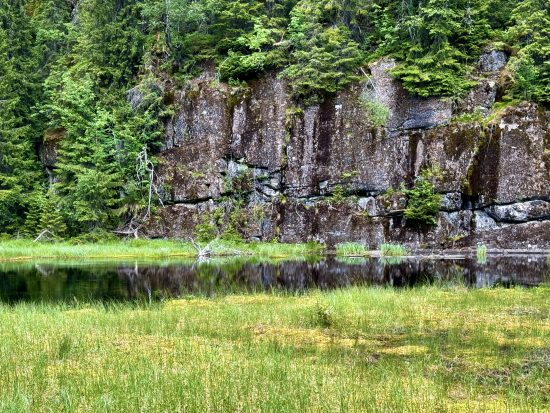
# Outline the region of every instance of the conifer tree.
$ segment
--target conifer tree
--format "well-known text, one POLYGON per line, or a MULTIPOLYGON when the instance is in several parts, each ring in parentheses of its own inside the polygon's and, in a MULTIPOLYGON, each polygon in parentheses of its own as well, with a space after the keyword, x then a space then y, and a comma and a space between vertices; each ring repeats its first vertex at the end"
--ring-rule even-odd
POLYGON ((550 4, 544 0, 527 0, 519 3, 512 13, 514 24, 508 31, 508 37, 520 48, 517 54, 510 63, 515 75, 515 82, 512 94, 524 99, 531 99, 550 106, 550 4))
POLYGON ((23 223, 23 218, 27 208, 28 195, 40 180, 37 158, 33 146, 38 139, 32 115, 32 105, 36 97, 38 85, 35 60, 33 54, 33 30, 25 10, 25 2, 21 0, 0 0, 0 232, 8 231, 15 232, 23 223))
POLYGON ((52 234, 59 238, 61 238, 65 236, 67 232, 67 228, 63 214, 60 208, 61 203, 58 195, 51 188, 43 199, 42 204, 42 211, 41 213, 38 227, 40 232, 47 230, 52 234))
POLYGON ((45 198, 42 191, 38 191, 31 196, 28 208, 28 213, 26 214, 24 226, 22 231, 25 236, 32 237, 36 237, 41 230, 41 217, 43 212, 45 208, 45 198))
POLYGON ((312 103, 321 99, 323 95, 334 93, 359 78, 356 73, 363 59, 359 46, 351 37, 350 32, 344 25, 324 25, 325 17, 322 5, 315 2, 302 2, 291 12, 290 39, 292 51, 291 58, 291 63, 283 73, 292 80, 292 85, 295 95, 304 99, 306 103, 312 103))

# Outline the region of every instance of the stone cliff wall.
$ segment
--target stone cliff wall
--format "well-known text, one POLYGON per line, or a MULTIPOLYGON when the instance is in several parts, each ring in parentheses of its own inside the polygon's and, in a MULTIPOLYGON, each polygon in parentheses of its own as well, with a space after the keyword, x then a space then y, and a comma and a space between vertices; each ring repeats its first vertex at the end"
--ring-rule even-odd
POLYGON ((175 93, 177 112, 167 125, 165 149, 160 155, 159 172, 165 191, 166 204, 147 225, 146 234, 152 237, 193 237, 197 224, 209 222, 220 230, 231 224, 244 238, 288 242, 318 241, 330 244, 346 241, 360 241, 374 249, 384 242, 400 242, 415 248, 447 248, 471 246, 481 241, 493 247, 535 249, 550 248, 550 113, 532 104, 525 103, 488 116, 497 94, 499 71, 505 61, 503 56, 491 51, 480 60, 479 84, 459 106, 443 99, 421 99, 408 96, 402 87, 386 73, 395 63, 386 58, 371 67, 371 78, 315 106, 299 107, 293 102, 286 83, 273 74, 252 82, 245 88, 234 88, 218 83, 208 72, 175 93), (410 187, 421 171, 429 167, 438 169, 436 188, 443 196, 437 225, 429 228, 410 226, 402 216, 407 200, 396 190, 402 185, 410 187), (365 102, 372 102, 390 111, 386 128, 374 128, 365 102), (475 111, 480 117, 477 121, 462 122, 452 116, 475 111))

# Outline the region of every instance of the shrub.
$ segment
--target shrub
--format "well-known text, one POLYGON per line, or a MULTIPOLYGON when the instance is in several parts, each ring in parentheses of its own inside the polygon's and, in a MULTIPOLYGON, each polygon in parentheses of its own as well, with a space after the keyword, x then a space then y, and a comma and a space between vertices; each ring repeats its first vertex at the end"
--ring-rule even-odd
POLYGON ((315 309, 314 320, 314 324, 319 326, 323 328, 330 328, 334 324, 333 315, 333 311, 331 307, 324 303, 317 302, 315 309))
POLYGON ((386 127, 387 123, 390 113, 389 108, 382 104, 371 99, 367 98, 361 98, 360 103, 371 126, 376 127, 386 127))
POLYGON ((110 232, 101 228, 96 228, 91 231, 87 233, 80 234, 80 235, 71 239, 70 242, 75 245, 91 243, 104 243, 113 242, 119 240, 117 236, 110 232))
POLYGON ((430 225, 436 225, 437 223, 436 217, 441 203, 441 195, 435 193, 433 184, 428 181, 425 177, 421 176, 417 178, 414 188, 404 191, 408 198, 408 202, 404 214, 407 219, 413 222, 430 225))
POLYGON ((333 203, 340 203, 344 201, 346 197, 346 192, 343 186, 341 185, 337 185, 333 188, 332 193, 332 195, 330 201, 333 203))

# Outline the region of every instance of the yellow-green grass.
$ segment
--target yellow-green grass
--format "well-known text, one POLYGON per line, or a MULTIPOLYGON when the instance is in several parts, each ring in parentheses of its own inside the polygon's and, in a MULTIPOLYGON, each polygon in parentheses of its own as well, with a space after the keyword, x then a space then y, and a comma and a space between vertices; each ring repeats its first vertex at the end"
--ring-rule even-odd
MULTIPOLYGON (((0 261, 7 261, 37 259, 67 259, 92 258, 103 259, 114 258, 118 259, 131 258, 148 258, 155 259, 175 257, 186 258, 195 258, 199 253, 192 244, 187 242, 164 240, 141 240, 115 241, 100 243, 78 244, 68 242, 57 242, 53 243, 37 242, 26 240, 10 240, 0 241, 0 261)), ((313 255, 323 253, 323 247, 318 244, 245 243, 238 243, 219 240, 210 244, 210 251, 212 256, 254 256, 270 258, 286 258, 313 255)))
POLYGON ((456 286, 444 289, 426 288, 403 290, 357 288, 327 293, 313 292, 303 296, 257 295, 171 301, 149 307, 132 304, 71 306, 38 304, 0 305, 0 412, 432 412, 550 412, 550 288, 466 290, 456 286))
POLYGON ((369 256, 370 253, 366 246, 360 243, 352 242, 348 242, 346 243, 341 243, 336 245, 336 255, 340 257, 362 257, 369 256))
POLYGON ((383 244, 379 246, 380 251, 380 255, 384 257, 396 257, 405 256, 408 254, 408 250, 404 246, 397 244, 383 244))

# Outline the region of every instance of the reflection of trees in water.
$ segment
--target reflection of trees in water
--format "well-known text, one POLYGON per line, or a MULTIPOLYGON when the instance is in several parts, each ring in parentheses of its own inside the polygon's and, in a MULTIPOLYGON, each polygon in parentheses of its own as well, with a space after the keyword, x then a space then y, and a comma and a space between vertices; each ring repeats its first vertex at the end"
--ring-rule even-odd
POLYGON ((409 287, 425 284, 445 285, 456 284, 477 287, 518 284, 535 285, 548 279, 548 265, 545 257, 496 257, 481 265, 470 259, 450 259, 444 260, 410 259, 392 261, 373 259, 345 260, 328 257, 319 261, 261 262, 238 259, 216 260, 192 264, 126 264, 108 263, 99 265, 5 264, 0 265, 0 301, 36 300, 47 301, 143 299, 153 301, 163 297, 175 297, 185 295, 197 295, 210 296, 231 293, 244 293, 274 290, 293 292, 301 292, 313 288, 325 290, 348 287, 354 285, 387 285, 397 287, 409 287))
POLYGON ((114 268, 95 268, 75 266, 71 267, 63 267, 53 264, 26 264, 24 265, 10 266, 4 265, 0 266, 0 300, 7 302, 12 301, 79 301, 125 299, 120 279, 114 268))

